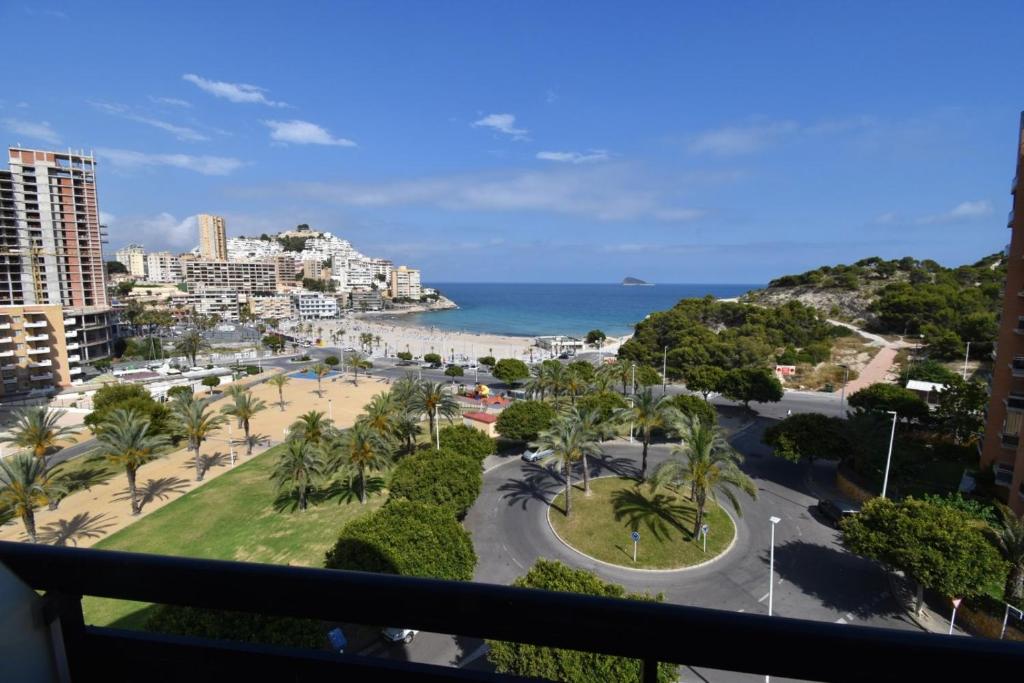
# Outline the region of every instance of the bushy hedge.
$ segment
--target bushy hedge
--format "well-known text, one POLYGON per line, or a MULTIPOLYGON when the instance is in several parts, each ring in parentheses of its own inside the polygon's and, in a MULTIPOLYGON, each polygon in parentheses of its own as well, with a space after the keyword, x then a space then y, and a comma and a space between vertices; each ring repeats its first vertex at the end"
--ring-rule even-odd
POLYGON ((669 399, 669 403, 681 413, 686 416, 692 419, 698 419, 707 424, 717 424, 717 414, 715 410, 709 403, 698 397, 684 394, 680 394, 669 399))
POLYGON ((149 631, 168 634, 241 642, 305 648, 322 648, 326 641, 326 629, 321 622, 314 620, 195 608, 170 605, 159 605, 147 620, 145 628, 149 631))
POLYGON ((453 580, 471 580, 477 559, 468 533, 447 508, 397 499, 376 512, 348 523, 342 530, 335 546, 326 554, 325 567, 343 569, 453 580))
POLYGON ((479 460, 496 452, 495 440, 480 430, 461 424, 443 426, 439 431, 440 445, 442 450, 446 449, 464 455, 471 456, 479 460))
POLYGON ((516 441, 529 441, 535 439, 540 432, 548 428, 556 415, 555 409, 550 405, 541 401, 526 400, 514 402, 499 415, 496 425, 496 429, 501 436, 516 441))
POLYGON ((482 472, 479 459, 470 455, 466 455, 442 448, 441 450, 424 450, 402 459, 394 469, 391 475, 389 504, 402 499, 420 503, 436 505, 448 509, 455 516, 461 518, 478 497, 482 486, 482 472))

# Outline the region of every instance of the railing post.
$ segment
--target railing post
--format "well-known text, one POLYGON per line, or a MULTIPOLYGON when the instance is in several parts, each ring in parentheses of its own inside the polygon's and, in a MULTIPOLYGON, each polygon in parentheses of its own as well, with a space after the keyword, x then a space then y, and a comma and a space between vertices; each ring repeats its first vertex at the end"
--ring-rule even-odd
POLYGON ((85 633, 84 619, 81 602, 82 596, 62 593, 53 591, 44 595, 47 602, 44 613, 50 626, 51 639, 58 676, 61 681, 79 681, 88 680, 88 669, 86 665, 83 641, 85 633))
POLYGON ((657 683, 658 679, 658 660, 647 658, 641 662, 641 683, 657 683))

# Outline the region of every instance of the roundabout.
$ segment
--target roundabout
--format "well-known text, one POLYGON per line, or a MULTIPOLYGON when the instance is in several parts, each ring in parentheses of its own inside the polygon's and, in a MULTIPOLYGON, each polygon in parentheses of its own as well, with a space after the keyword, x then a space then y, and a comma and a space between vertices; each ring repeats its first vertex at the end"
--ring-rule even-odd
POLYGON ((736 535, 736 527, 728 514, 711 500, 707 502, 703 523, 709 529, 706 540, 699 532, 695 539, 693 532, 697 509, 683 492, 670 489, 655 491, 631 478, 610 476, 590 480, 591 494, 585 496, 581 482, 575 482, 571 496, 572 514, 565 516, 565 492, 558 493, 547 510, 547 519, 552 533, 568 548, 591 560, 631 570, 682 571, 713 561, 730 549, 736 535), (635 562, 633 557, 634 545, 631 535, 638 534, 635 562))

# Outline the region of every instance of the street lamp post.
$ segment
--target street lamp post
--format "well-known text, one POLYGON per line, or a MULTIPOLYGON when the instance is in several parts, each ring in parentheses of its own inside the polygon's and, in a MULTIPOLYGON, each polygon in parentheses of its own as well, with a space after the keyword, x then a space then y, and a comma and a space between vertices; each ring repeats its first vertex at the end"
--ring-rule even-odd
POLYGON ((329 411, 329 418, 332 422, 333 420, 333 401, 332 399, 328 399, 329 411))
POLYGON ((631 394, 635 396, 636 394, 636 364, 635 362, 631 364, 632 373, 631 394))
POLYGON ((887 485, 889 476, 894 441, 894 437, 897 419, 898 416, 896 411, 886 411, 893 416, 893 419, 889 445, 885 471, 883 481, 883 485, 881 493, 881 498, 886 498, 887 485))
POLYGON ((663 396, 667 394, 667 352, 668 346, 666 345, 663 351, 663 396))
POLYGON ((842 414, 845 410, 845 392, 846 386, 848 382, 849 370, 849 366, 844 364, 839 366, 844 368, 844 380, 841 389, 840 404, 840 408, 842 414))
POLYGON ((436 448, 439 452, 440 449, 439 430, 439 425, 438 406, 435 405, 434 411, 435 417, 435 428, 436 448))
MULTIPOLYGON (((771 617, 773 613, 774 579, 774 548, 775 530, 776 524, 782 520, 776 516, 772 516, 768 519, 771 525, 770 548, 770 570, 769 583, 768 606, 768 616, 771 617)), ((766 683, 770 682, 770 675, 766 674, 765 679, 766 683)))

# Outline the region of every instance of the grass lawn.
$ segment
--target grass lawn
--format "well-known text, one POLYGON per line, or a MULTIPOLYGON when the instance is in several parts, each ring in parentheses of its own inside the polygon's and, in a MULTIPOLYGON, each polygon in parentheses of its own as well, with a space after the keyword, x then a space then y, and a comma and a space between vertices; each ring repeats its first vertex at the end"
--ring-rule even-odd
POLYGON ((549 511, 549 517, 559 536, 575 548, 588 555, 609 563, 630 567, 654 569, 680 568, 700 563, 720 553, 728 546, 735 534, 735 528, 730 518, 712 501, 707 504, 705 519, 710 528, 706 555, 692 537, 691 532, 696 510, 686 497, 668 489, 653 494, 646 485, 638 487, 635 480, 612 477, 591 480, 592 496, 583 496, 582 482, 577 482, 573 489, 571 517, 564 516, 564 491, 556 497, 549 511), (630 535, 635 529, 641 533, 636 564, 632 561, 633 545, 630 535))
MULTIPOLYGON (((322 567, 324 554, 334 543, 340 530, 347 522, 380 507, 387 496, 382 492, 370 496, 365 506, 338 496, 320 503, 303 512, 279 511, 275 508, 277 492, 270 476, 280 446, 257 456, 96 544, 94 548, 216 559, 322 567)), ((141 627, 145 620, 145 604, 86 597, 84 601, 86 623, 132 628, 141 627)))

